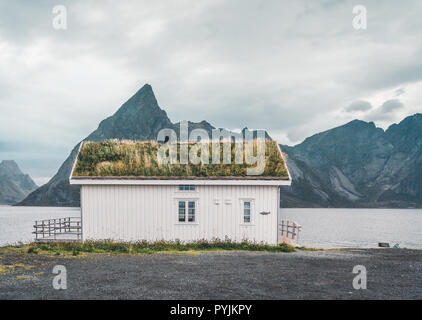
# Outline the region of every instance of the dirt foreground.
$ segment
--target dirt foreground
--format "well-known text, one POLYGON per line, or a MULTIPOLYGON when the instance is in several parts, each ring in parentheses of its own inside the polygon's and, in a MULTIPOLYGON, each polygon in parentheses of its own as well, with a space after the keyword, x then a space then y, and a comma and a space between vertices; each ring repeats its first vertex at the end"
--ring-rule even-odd
POLYGON ((389 299, 422 299, 422 250, 392 249, 342 249, 321 251, 299 251, 292 253, 241 252, 190 252, 177 254, 121 255, 92 254, 81 256, 64 256, 25 254, 14 252, 4 252, 0 254, 0 299, 389 299), (66 280, 67 290, 57 290, 53 288, 53 268, 57 265, 65 266, 67 275, 66 280), (353 286, 353 280, 357 275, 352 272, 356 265, 365 266, 367 274, 367 289, 356 290, 353 286))

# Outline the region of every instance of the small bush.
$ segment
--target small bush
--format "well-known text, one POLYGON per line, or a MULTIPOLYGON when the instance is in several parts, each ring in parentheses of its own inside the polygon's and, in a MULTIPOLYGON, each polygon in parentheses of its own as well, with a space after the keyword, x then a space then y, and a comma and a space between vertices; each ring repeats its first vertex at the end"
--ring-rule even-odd
POLYGON ((28 248, 27 251, 28 254, 38 254, 40 252, 40 248, 32 246, 28 248))

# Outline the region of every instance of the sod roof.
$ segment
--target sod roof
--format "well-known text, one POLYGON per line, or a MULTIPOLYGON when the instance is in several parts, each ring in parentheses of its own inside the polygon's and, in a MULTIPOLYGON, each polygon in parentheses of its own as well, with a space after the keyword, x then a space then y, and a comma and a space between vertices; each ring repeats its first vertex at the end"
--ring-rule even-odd
MULTIPOLYGON (((158 160, 158 151, 161 144, 151 141, 143 141, 111 140, 99 142, 84 142, 78 154, 71 178, 105 178, 160 179, 241 179, 289 180, 289 176, 277 142, 266 140, 265 163, 265 169, 261 175, 247 175, 247 169, 257 166, 244 163, 240 164, 235 164, 235 144, 231 142, 231 164, 216 164, 212 164, 212 151, 211 142, 209 146, 209 164, 202 163, 196 164, 180 164, 180 160, 175 164, 161 164, 158 160)), ((220 156, 222 160, 223 143, 220 143, 220 156)), ((194 144, 189 142, 188 146, 189 152, 194 144)), ((178 146, 178 161, 180 154, 180 143, 178 146)), ((245 160, 245 147, 242 154, 245 160)))

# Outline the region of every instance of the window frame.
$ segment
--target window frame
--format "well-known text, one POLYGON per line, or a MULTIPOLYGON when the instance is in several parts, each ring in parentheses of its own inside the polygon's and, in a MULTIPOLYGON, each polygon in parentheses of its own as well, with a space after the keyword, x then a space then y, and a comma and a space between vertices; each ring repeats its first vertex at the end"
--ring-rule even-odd
POLYGON ((175 224, 178 225, 198 225, 199 223, 198 219, 199 213, 199 202, 198 198, 194 198, 191 197, 187 198, 175 198, 175 213, 176 211, 175 217, 175 224), (179 211, 180 202, 184 202, 185 204, 184 209, 185 207, 185 220, 183 221, 179 221, 180 212, 179 211), (194 221, 189 221, 189 203, 193 203, 192 202, 194 203, 194 221))
POLYGON ((240 225, 243 226, 254 226, 255 224, 255 216, 256 218, 255 211, 255 199, 253 198, 240 198, 240 216, 241 214, 240 221, 240 225), (250 221, 249 222, 245 222, 244 220, 245 216, 245 203, 250 203, 249 214, 250 221))
POLYGON ((249 201, 244 201, 243 204, 243 219, 242 223, 250 223, 252 222, 251 215, 251 202, 249 201), (246 221, 247 216, 249 221, 246 221), (248 207, 245 205, 248 204, 248 207), (246 214, 248 211, 248 215, 246 214))
POLYGON ((176 193, 198 193, 198 185, 181 184, 176 186, 176 193), (179 188, 183 186, 185 187, 187 186, 191 187, 190 188, 186 190, 182 189, 179 188), (192 186, 195 189, 191 189, 192 186))

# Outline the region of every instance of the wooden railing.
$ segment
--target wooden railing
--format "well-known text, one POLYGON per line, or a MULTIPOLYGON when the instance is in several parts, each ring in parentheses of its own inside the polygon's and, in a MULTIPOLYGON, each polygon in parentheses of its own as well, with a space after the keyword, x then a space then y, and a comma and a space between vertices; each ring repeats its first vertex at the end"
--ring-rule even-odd
POLYGON ((33 232, 36 241, 81 241, 82 237, 82 225, 80 217, 67 217, 65 218, 51 219, 35 221, 34 227, 35 231, 33 232))
POLYGON ((280 224, 280 228, 281 238, 285 237, 294 240, 295 242, 299 242, 299 238, 300 232, 302 227, 300 225, 293 221, 286 220, 282 220, 280 224))

